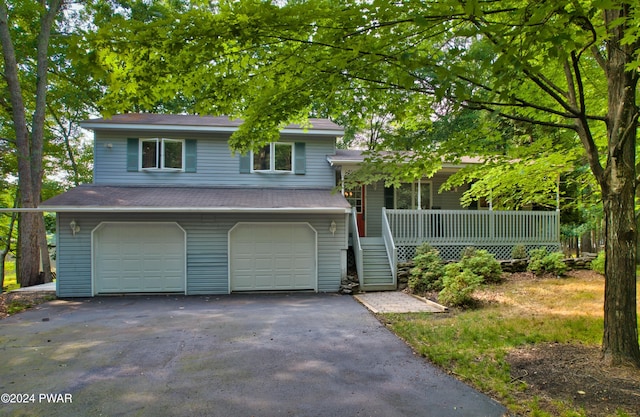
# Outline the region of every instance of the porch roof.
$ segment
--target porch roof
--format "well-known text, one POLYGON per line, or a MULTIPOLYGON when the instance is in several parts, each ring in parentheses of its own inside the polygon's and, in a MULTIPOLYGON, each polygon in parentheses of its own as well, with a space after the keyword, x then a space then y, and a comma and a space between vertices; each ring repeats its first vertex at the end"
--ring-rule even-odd
POLYGON ((242 188, 220 187, 163 187, 82 185, 40 203, 39 210, 55 212, 74 212, 89 211, 100 212, 109 211, 132 212, 274 212, 345 213, 350 212, 350 205, 342 195, 329 189, 242 188))
MULTIPOLYGON (((345 149, 336 149, 335 154, 327 156, 327 159, 331 165, 343 166, 344 165, 358 165, 364 161, 366 156, 367 151, 363 150, 345 149)), ((459 164, 454 164, 449 162, 443 161, 443 167, 454 167, 471 164, 480 164, 484 162, 483 160, 477 157, 462 157, 459 164)), ((381 152, 381 155, 389 154, 392 152, 381 152)))

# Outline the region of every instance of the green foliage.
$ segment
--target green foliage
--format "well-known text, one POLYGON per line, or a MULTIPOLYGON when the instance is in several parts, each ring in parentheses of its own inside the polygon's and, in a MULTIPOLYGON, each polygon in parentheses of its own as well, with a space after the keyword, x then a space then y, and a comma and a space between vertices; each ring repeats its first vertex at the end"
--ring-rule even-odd
POLYGON ((439 252, 426 243, 424 243, 416 249, 416 255, 414 258, 415 267, 411 269, 408 285, 412 292, 417 293, 423 293, 427 291, 439 291, 443 288, 441 279, 444 274, 444 267, 439 256, 439 252))
POLYGON ((409 279, 409 287, 415 292, 423 292, 432 290, 439 291, 439 300, 447 305, 456 306, 462 306, 471 304, 473 292, 483 283, 495 283, 501 281, 502 271, 499 263, 492 254, 485 250, 478 250, 472 247, 464 248, 461 261, 443 266, 437 251, 426 244, 424 244, 418 248, 414 261, 416 265, 411 271, 411 275, 409 279))
POLYGON ((554 252, 548 253, 547 248, 531 249, 529 264, 527 270, 539 276, 540 276, 546 273, 553 274, 557 276, 561 276, 566 272, 567 268, 566 264, 563 261, 564 255, 560 252, 554 252))
POLYGON ((7 260, 5 263, 5 272, 4 270, 5 275, 2 290, 2 292, 8 292, 20 288, 20 286, 17 281, 16 272, 16 264, 15 260, 7 260))
POLYGON ((39 304, 56 299, 55 295, 43 295, 30 300, 19 299, 13 300, 8 304, 7 309, 7 314, 12 315, 31 308, 39 304))
POLYGON ((444 276, 442 280, 443 284, 443 288, 438 297, 438 301, 450 306, 462 306, 469 305, 473 300, 473 292, 480 287, 483 282, 483 278, 479 275, 477 275, 468 269, 462 269, 461 263, 446 264, 444 276))
POLYGON ((32 307, 33 305, 29 302, 21 300, 16 300, 10 302, 7 308, 7 312, 10 316, 11 315, 18 313, 32 307))
POLYGON ((499 262, 496 260, 494 255, 485 250, 474 250, 472 251, 467 251, 463 256, 459 263, 460 267, 463 271, 469 271, 481 277, 484 283, 499 283, 502 279, 502 270, 499 262))
POLYGON ((526 259, 528 256, 527 251, 525 246, 521 244, 517 245, 516 245, 512 248, 511 257, 513 259, 526 259))
MULTIPOLYGON (((408 314, 384 314, 385 323, 418 353, 449 373, 454 374, 485 393, 491 393, 515 415, 528 415, 534 407, 521 395, 524 387, 513 380, 507 356, 515 348, 535 348, 537 344, 566 343, 597 346, 602 336, 602 318, 597 315, 573 314, 555 314, 549 306, 559 306, 568 293, 573 292, 573 283, 567 282, 567 288, 563 288, 566 281, 552 282, 546 280, 541 282, 511 282, 495 288, 496 292, 510 301, 495 304, 490 307, 474 310, 466 310, 433 318, 433 314, 422 313, 408 314), (553 298, 548 305, 536 302, 538 297, 553 298), (531 308, 524 311, 519 307, 524 303, 531 303, 531 308), (541 308, 535 314, 530 313, 537 305, 541 308)), ((547 411, 552 410, 548 415, 565 416, 576 415, 561 413, 554 407, 544 406, 547 411)), ((575 311, 584 311, 577 307, 575 311)))
POLYGON ((595 259, 591 261, 591 265, 590 266, 592 270, 599 273, 603 275, 605 274, 605 251, 600 251, 595 259))
MULTIPOLYGON (((504 154, 490 156, 488 161, 481 165, 469 165, 452 175, 442 186, 442 190, 449 190, 469 184, 473 184, 463 195, 461 202, 463 206, 471 206, 480 199, 491 200, 493 208, 513 210, 521 209, 531 205, 549 208, 556 208, 557 178, 561 175, 565 175, 575 169, 575 163, 581 153, 574 136, 540 129, 530 129, 529 134, 538 137, 535 142, 525 145, 517 142, 514 138, 509 139, 501 138, 502 146, 507 148, 501 150, 497 144, 485 143, 485 152, 489 153, 488 149, 493 149, 494 153, 502 152, 504 154)), ((497 126, 496 129, 503 129, 503 135, 518 134, 502 126, 497 126)), ((473 132, 471 136, 479 133, 473 132)))
POLYGON ((478 251, 475 247, 471 246, 467 246, 462 250, 460 254, 460 258, 463 259, 469 257, 473 257, 477 252, 478 251))

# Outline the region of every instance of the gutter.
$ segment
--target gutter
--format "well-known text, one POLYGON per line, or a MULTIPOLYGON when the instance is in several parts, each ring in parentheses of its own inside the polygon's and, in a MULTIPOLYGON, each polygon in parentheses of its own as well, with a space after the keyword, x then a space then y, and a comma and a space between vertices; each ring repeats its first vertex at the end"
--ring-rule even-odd
MULTIPOLYGON (((238 127, 202 126, 176 125, 140 124, 118 123, 112 123, 106 124, 100 123, 88 122, 79 124, 83 128, 96 131, 105 130, 109 130, 148 131, 176 131, 191 132, 214 133, 232 133, 238 130, 238 127)), ((280 134, 295 134, 331 136, 340 136, 344 135, 344 130, 330 130, 300 129, 287 128, 279 130, 280 134)))
POLYGON ((293 214, 297 213, 320 214, 343 214, 352 212, 350 208, 305 207, 305 208, 286 207, 280 208, 250 208, 228 207, 125 207, 89 207, 67 206, 43 206, 35 208, 0 208, 0 213, 19 212, 17 213, 30 212, 83 213, 102 213, 106 212, 129 213, 272 213, 293 214))
POLYGON ((327 161, 329 162, 330 166, 334 166, 336 165, 340 166, 345 165, 352 165, 350 164, 357 165, 361 164, 365 161, 362 159, 355 159, 351 160, 341 159, 333 159, 329 156, 326 157, 327 161))

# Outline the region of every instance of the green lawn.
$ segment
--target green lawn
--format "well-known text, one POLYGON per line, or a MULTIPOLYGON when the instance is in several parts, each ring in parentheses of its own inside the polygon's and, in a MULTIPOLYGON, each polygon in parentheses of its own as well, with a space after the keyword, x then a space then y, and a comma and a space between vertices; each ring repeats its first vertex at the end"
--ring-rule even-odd
POLYGON ((5 274, 3 286, 3 291, 5 292, 14 290, 20 288, 17 282, 16 277, 16 270, 15 261, 7 261, 5 264, 5 274))
MULTIPOLYGON (((539 404, 537 399, 522 395, 526 388, 524 382, 514 381, 510 372, 510 366, 506 359, 509 352, 516 348, 533 348, 551 343, 567 343, 588 346, 600 346, 603 332, 602 305, 603 301, 603 279, 587 279, 566 278, 522 281, 512 281, 487 287, 476 295, 482 302, 482 307, 475 310, 459 311, 443 314, 418 313, 414 314, 384 314, 379 317, 418 353, 448 372, 497 399, 517 415, 540 416, 587 416, 584 411, 572 405, 570 401, 556 400, 552 411, 539 404)), ((637 412, 633 410, 618 410, 611 416, 627 416, 626 412, 637 412)))

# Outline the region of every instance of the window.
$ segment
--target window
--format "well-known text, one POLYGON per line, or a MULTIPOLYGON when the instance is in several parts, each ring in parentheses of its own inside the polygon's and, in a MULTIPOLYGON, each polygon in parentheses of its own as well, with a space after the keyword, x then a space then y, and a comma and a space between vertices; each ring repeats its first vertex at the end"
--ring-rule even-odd
POLYGON ((152 139, 143 139, 140 141, 141 151, 141 169, 147 169, 182 170, 184 165, 184 140, 157 138, 152 139))
POLYGON ((357 186, 345 191, 344 194, 345 197, 352 207, 356 208, 356 213, 363 213, 363 186, 357 186))
POLYGON ((272 143, 262 148, 261 150, 253 153, 253 171, 286 172, 292 172, 293 150, 293 144, 289 143, 272 143))
POLYGON ((396 209, 431 209, 431 182, 417 182, 415 183, 402 183, 399 187, 390 189, 393 193, 393 203, 392 207, 396 209))

